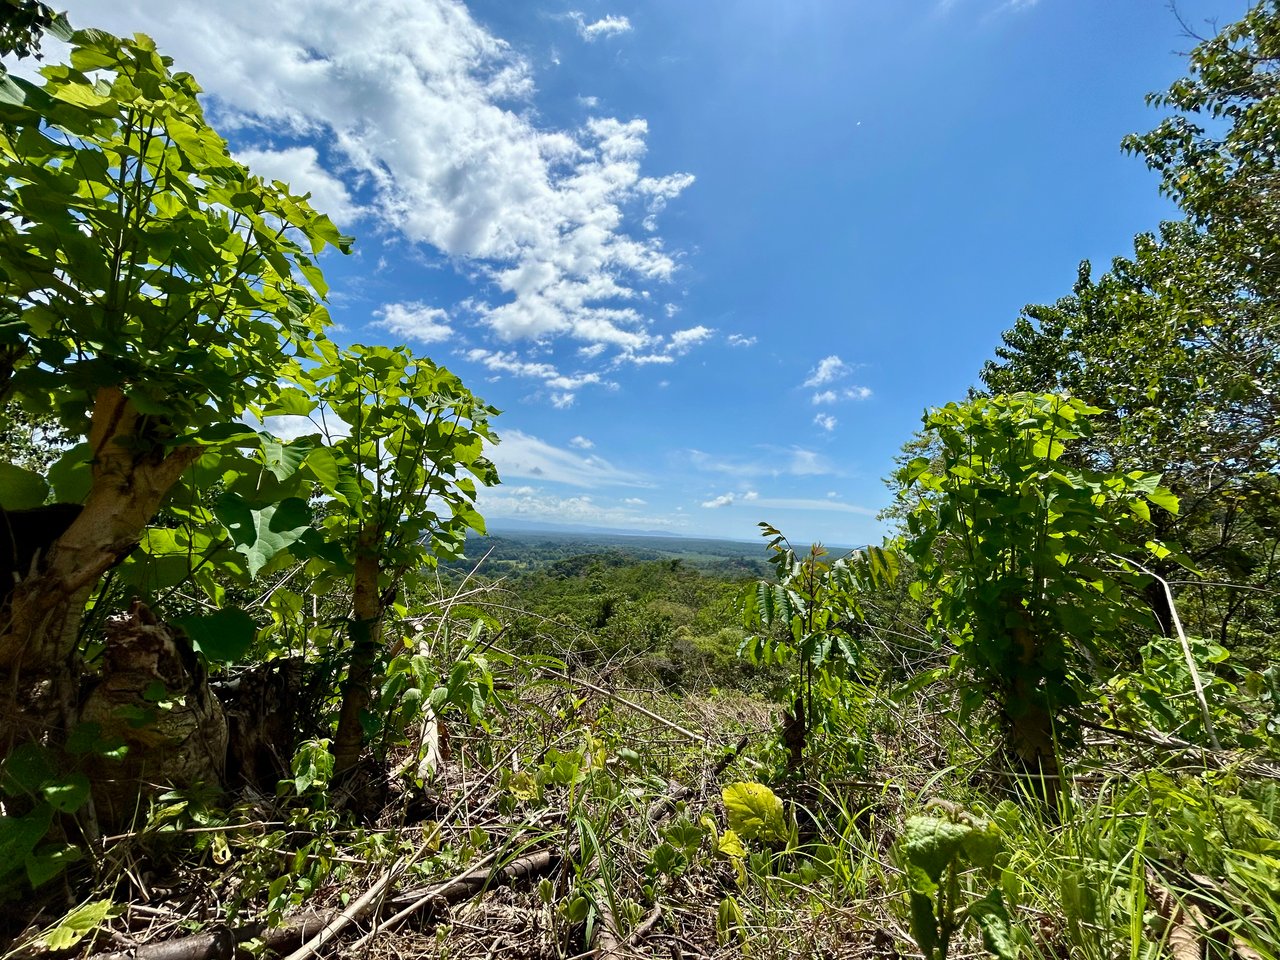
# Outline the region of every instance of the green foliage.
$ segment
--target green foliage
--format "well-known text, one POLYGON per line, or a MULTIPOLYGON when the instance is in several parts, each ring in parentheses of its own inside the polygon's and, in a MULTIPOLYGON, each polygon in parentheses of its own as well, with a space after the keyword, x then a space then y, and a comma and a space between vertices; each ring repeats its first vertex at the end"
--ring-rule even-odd
POLYGON ((49 951, 63 951, 75 946, 87 936, 91 935, 107 920, 120 912, 118 907, 110 900, 98 900, 79 904, 48 929, 42 932, 37 942, 49 951))
POLYGON ((1126 137, 1124 147, 1139 154, 1162 176, 1162 187, 1194 220, 1234 250, 1232 254, 1244 263, 1255 288, 1266 288, 1269 297, 1277 292, 1277 254, 1280 250, 1280 211, 1272 188, 1278 171, 1274 145, 1280 117, 1280 5, 1273 0, 1259 0, 1241 19, 1201 42, 1190 52, 1188 75, 1175 81, 1164 93, 1150 95, 1147 102, 1171 112, 1152 132, 1126 137))
MULTIPOLYGON (((476 481, 487 486, 498 482, 496 470, 484 454, 484 442, 497 442, 488 422, 498 411, 475 398, 450 371, 401 347, 356 345, 345 351, 321 342, 318 363, 295 373, 314 398, 307 412, 315 410, 318 421, 317 447, 304 461, 320 490, 339 506, 321 521, 326 538, 341 546, 352 567, 360 554, 375 554, 389 577, 434 561, 435 557, 452 559, 461 554, 468 529, 483 532, 483 518, 475 511, 476 481)), ((287 459, 273 469, 290 470, 287 459)))
POLYGON ((730 830, 745 838, 761 840, 767 843, 786 842, 790 832, 782 801, 767 786, 757 783, 732 783, 723 788, 722 795, 730 830))
MULTIPOLYGON (((1103 679, 1100 685, 1100 700, 1106 715, 1122 728, 1156 730, 1195 743, 1209 742, 1203 714, 1194 693, 1195 685, 1180 643, 1176 638, 1154 638, 1142 648, 1138 668, 1103 679)), ((1229 652, 1218 644, 1198 638, 1188 638, 1216 735, 1226 744, 1258 746, 1264 741, 1248 730, 1246 704, 1236 685, 1227 679, 1229 652)))
POLYGON ((196 650, 209 662, 225 664, 239 662, 252 646, 257 628, 251 617, 241 609, 228 607, 203 616, 192 616, 178 619, 173 622, 184 631, 196 650))
POLYGON ((927 960, 946 960, 952 939, 970 918, 981 931, 985 948, 1001 960, 1016 960, 1018 949, 999 883, 997 860, 1004 846, 1000 832, 994 824, 948 804, 936 804, 944 816, 913 816, 906 821, 898 854, 905 871, 910 900, 911 930, 927 960), (970 869, 988 888, 985 893, 965 900, 965 878, 970 869))
POLYGON ((0 796, 4 797, 8 815, 0 816, 0 902, 23 896, 63 873, 69 866, 83 859, 84 851, 57 828, 63 815, 73 815, 82 809, 90 799, 90 780, 79 767, 79 758, 91 752, 110 757, 122 752, 119 745, 103 741, 96 724, 80 724, 61 751, 33 743, 24 743, 9 752, 0 768, 0 796))
POLYGON ((758 664, 798 662, 799 669, 793 672, 785 695, 793 710, 789 747, 794 762, 809 741, 809 731, 816 728, 846 736, 851 729, 842 721, 858 715, 849 711, 850 701, 865 695, 865 681, 876 672, 863 653, 863 640, 869 632, 865 596, 894 582, 900 562, 894 551, 871 547, 829 561, 827 550, 816 544, 801 558, 778 529, 761 522, 762 533, 767 539, 776 578, 755 583, 742 592, 740 601, 743 626, 751 633, 741 646, 739 654, 758 664))
POLYGON ((920 488, 924 497, 909 516, 905 551, 918 563, 921 584, 937 591, 931 621, 959 652, 953 666, 970 670, 978 685, 964 699, 966 713, 991 696, 1002 713, 1018 756, 1038 762, 1055 755, 1054 734, 1066 708, 1078 706, 1087 690, 1092 662, 1113 654, 1130 627, 1148 625, 1124 591, 1142 583, 1123 558, 1138 553, 1168 554, 1161 545, 1146 538, 1153 508, 1176 511, 1177 503, 1153 474, 1093 472, 1069 466, 1066 456, 1073 441, 1090 434, 1089 418, 1098 412, 1077 399, 1023 393, 948 405, 925 416, 926 434, 939 441, 939 459, 935 464, 921 457, 905 466, 896 477, 904 489, 920 488))
POLYGON ((70 65, 45 67, 43 88, 13 78, 23 96, 0 102, 0 167, 11 212, 0 231, 0 297, 12 313, 0 327, 0 346, 11 361, 0 370, 0 395, 15 394, 30 411, 55 415, 74 435, 84 432, 97 389, 119 387, 138 409, 158 423, 156 442, 215 443, 216 428, 261 408, 292 355, 308 353, 310 341, 328 324, 327 314, 295 271, 324 293, 312 256, 326 245, 350 246, 329 221, 279 183, 268 185, 231 159, 225 142, 206 125, 192 76, 173 72, 147 37, 123 40, 98 32, 75 33, 70 65))
MULTIPOLYGON (((0 5, 0 56, 14 55, 18 58, 34 57, 39 58, 43 34, 47 32, 61 40, 68 40, 71 35, 71 29, 65 17, 40 0, 1 0, 0 5)), ((5 81, 6 68, 0 63, 0 85, 5 81)))

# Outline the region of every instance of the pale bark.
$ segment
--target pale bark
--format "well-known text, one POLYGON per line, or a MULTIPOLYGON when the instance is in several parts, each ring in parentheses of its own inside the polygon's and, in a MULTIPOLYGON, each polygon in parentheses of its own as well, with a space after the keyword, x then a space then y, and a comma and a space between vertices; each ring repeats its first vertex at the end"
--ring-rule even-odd
MULTIPOLYGON (((33 573, 16 583, 6 608, 0 612, 0 681, 3 685, 4 716, 19 741, 63 737, 75 723, 79 677, 77 645, 87 600, 102 577, 134 549, 147 525, 178 478, 199 456, 203 449, 191 445, 166 451, 159 436, 147 436, 151 424, 116 387, 103 387, 96 393, 88 439, 93 452, 91 490, 79 515, 49 549, 33 573)), ((0 753, 12 745, 0 743, 0 753)))

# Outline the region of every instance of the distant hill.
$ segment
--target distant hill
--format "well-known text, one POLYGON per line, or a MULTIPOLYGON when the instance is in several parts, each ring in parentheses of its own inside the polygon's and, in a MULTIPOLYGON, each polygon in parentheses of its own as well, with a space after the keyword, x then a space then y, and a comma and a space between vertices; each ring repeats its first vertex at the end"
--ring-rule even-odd
POLYGON ((492 534, 537 532, 570 535, 602 535, 624 537, 654 537, 668 539, 685 539, 687 535, 668 530, 640 530, 602 527, 564 523, 556 523, 508 518, 498 518, 487 522, 487 527, 492 534))
MULTIPOLYGON (((658 532, 634 531, 567 525, 558 528, 552 524, 500 521, 490 525, 488 536, 468 536, 465 560, 445 565, 456 569, 467 568, 484 558, 482 570, 491 575, 511 575, 546 569, 569 558, 590 556, 603 558, 614 564, 656 561, 678 561, 705 573, 733 578, 767 576, 771 574, 764 542, 675 535, 668 531, 658 532)), ((846 552, 837 547, 833 553, 846 552)))
POLYGON ((445 565, 454 568, 467 567, 484 559, 482 570, 492 575, 510 575, 540 570, 570 558, 592 556, 611 558, 613 564, 658 561, 677 561, 707 573, 732 577, 766 576, 768 571, 763 543, 677 536, 668 533, 624 532, 586 527, 555 529, 528 528, 518 529, 497 525, 485 536, 468 536, 465 560, 445 565))

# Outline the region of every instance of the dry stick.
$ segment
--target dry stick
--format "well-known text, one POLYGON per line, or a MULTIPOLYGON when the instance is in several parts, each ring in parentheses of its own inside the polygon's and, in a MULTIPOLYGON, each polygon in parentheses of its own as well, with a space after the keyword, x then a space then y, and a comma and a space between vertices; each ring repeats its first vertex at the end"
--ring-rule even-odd
POLYGON ((322 928, 319 933, 288 956, 285 960, 305 960, 320 951, 324 944, 335 937, 352 922, 361 918, 370 911, 377 900, 398 877, 405 865, 405 859, 401 858, 368 890, 358 899, 322 928))
MULTIPOLYGON (((281 928, 266 930, 260 921, 232 931, 217 930, 155 944, 149 944, 127 951, 92 955, 88 960, 221 960, 229 957, 227 943, 236 944, 260 936, 267 940, 269 948, 290 942, 297 938, 313 937, 307 945, 294 951, 286 960, 302 960, 360 916, 356 912, 368 909, 409 861, 401 860, 382 877, 376 886, 341 913, 327 912, 309 913, 281 928)), ((463 874, 428 892, 414 891, 388 901, 394 906, 405 905, 396 915, 356 942, 355 947, 363 945, 373 933, 388 929, 429 904, 442 900, 449 905, 470 899, 492 886, 510 884, 542 874, 573 852, 544 848, 517 858, 504 866, 482 873, 476 873, 486 858, 463 874)), ((692 791, 677 784, 676 800, 692 791)), ((727 766, 731 755, 717 763, 717 773, 727 766)), ((642 924, 637 930, 653 928, 642 924)))
MULTIPOLYGON (((633 947, 656 926, 662 915, 663 909, 659 903, 650 912, 631 932, 625 939, 621 941, 616 949, 633 947)), ((602 958, 608 956, 597 947, 597 949, 579 954, 569 958, 569 960, 585 960, 598 956, 602 958)))
POLYGON ((512 654, 513 657, 541 672, 552 675, 576 685, 589 689, 629 708, 696 743, 702 744, 707 742, 707 736, 696 733, 659 715, 634 702, 606 689, 558 670, 532 665, 517 655, 512 654))
POLYGON ((386 920, 374 925, 372 929, 350 946, 350 953, 358 950, 380 933, 388 932, 423 907, 435 900, 442 897, 445 893, 465 880, 479 869, 497 856, 497 851, 486 856, 482 860, 440 886, 428 891, 408 906, 386 920))
POLYGON ((1157 580, 1161 585, 1168 603, 1173 623, 1180 641, 1185 660, 1192 678, 1195 694, 1201 710, 1203 722, 1213 750, 1220 751, 1222 747, 1217 737, 1198 669, 1178 614, 1171 589, 1167 580, 1140 564, 1132 560, 1126 562, 1157 580))

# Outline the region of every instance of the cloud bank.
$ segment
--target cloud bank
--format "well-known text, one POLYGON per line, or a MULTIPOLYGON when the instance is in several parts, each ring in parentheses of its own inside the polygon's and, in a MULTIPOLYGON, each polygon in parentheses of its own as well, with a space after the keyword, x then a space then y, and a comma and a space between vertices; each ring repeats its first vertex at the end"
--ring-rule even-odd
MULTIPOLYGON (((432 247, 488 285, 486 294, 463 303, 465 319, 501 342, 569 340, 624 356, 660 347, 664 339, 652 331, 649 310, 662 313, 650 292, 673 277, 679 259, 650 228, 663 208, 694 182, 690 173, 652 175, 641 171, 649 128, 643 118, 590 117, 578 128, 556 129, 539 124, 531 107, 534 87, 530 62, 483 27, 458 0, 311 0, 304 16, 289 0, 169 0, 71 0, 72 22, 126 33, 149 32, 180 69, 192 71, 211 98, 211 119, 246 145, 238 154, 255 169, 312 193, 315 204, 346 227, 355 224, 432 247)), ((629 31, 627 19, 609 16, 578 25, 588 40, 629 31)), ((419 326, 391 312, 382 321, 406 337, 421 329, 425 343, 440 339, 440 322, 419 326)))

